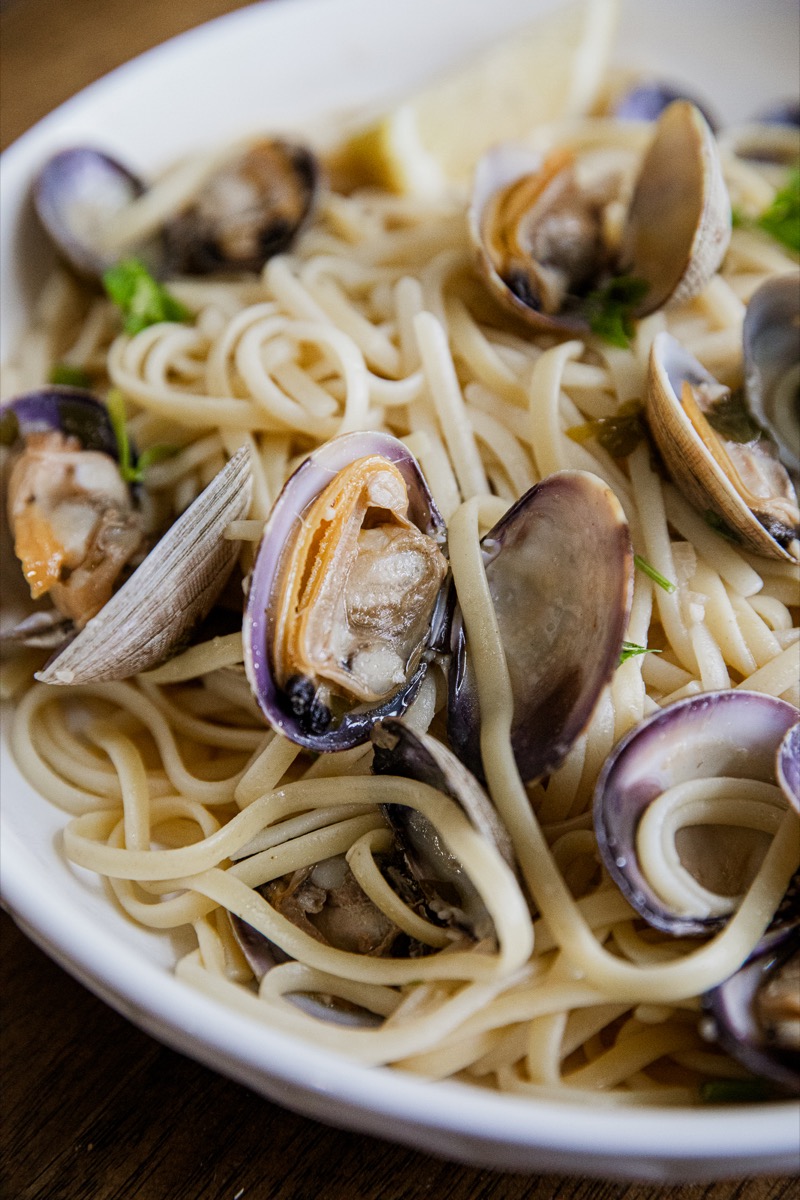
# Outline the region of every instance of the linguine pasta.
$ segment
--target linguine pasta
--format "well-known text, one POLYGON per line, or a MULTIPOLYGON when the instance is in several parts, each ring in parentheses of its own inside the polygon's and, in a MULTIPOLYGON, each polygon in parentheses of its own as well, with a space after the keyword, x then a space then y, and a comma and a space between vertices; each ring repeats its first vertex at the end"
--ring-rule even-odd
MULTIPOLYGON (((656 470, 642 441, 626 459, 613 459, 594 438, 575 440, 568 432, 643 397, 649 349, 656 334, 668 329, 720 380, 735 387, 741 376, 741 325, 747 302, 759 284, 794 261, 764 235, 736 228, 723 269, 696 300, 640 320, 630 349, 612 348, 593 335, 561 341, 504 319, 477 278, 459 194, 434 201, 359 190, 326 194, 292 251, 269 260, 259 277, 168 281, 169 290, 197 316, 192 324, 156 324, 131 337, 119 335, 116 311, 59 271, 50 280, 4 387, 8 395, 44 384, 54 363, 78 365, 125 396, 130 436, 139 448, 169 442, 178 452, 148 469, 142 505, 151 530, 184 510, 240 446, 250 446, 255 482, 251 513, 228 529, 248 574, 264 520, 287 477, 312 448, 339 433, 368 429, 392 432, 415 453, 448 526, 448 553, 474 657, 483 719, 482 752, 489 794, 513 841, 519 877, 451 799, 418 782, 370 775, 370 746, 313 758, 265 726, 244 678, 241 634, 233 631, 193 646, 158 668, 124 682, 55 689, 29 682, 36 652, 4 663, 3 694, 15 699, 10 748, 30 784, 70 816, 63 835, 67 859, 104 877, 114 902, 133 920, 153 930, 193 927, 197 946, 177 962, 177 975, 236 1010, 359 1061, 528 1095, 627 1104, 690 1104, 706 1079, 740 1080, 747 1073, 698 1034, 699 996, 736 970, 768 927, 800 858, 798 822, 776 789, 755 781, 713 780, 665 793, 640 833, 640 855, 661 895, 684 902, 702 887, 682 865, 676 842, 685 827, 745 826, 762 836, 761 860, 740 897, 704 891, 731 918, 722 932, 704 942, 672 938, 646 928, 599 866, 590 813, 595 780, 610 750, 636 723, 675 700, 714 689, 746 688, 800 703, 797 567, 755 557, 719 537, 656 470), (479 550, 479 538, 532 484, 565 467, 592 471, 614 490, 629 522, 634 550, 677 588, 669 593, 637 570, 627 638, 661 653, 633 656, 621 664, 583 734, 550 780, 525 788, 511 754, 511 689, 479 550), (379 804, 405 804, 423 814, 467 872, 493 920, 494 936, 472 944, 413 912, 375 864, 390 838, 379 804), (255 889, 341 854, 369 899, 428 952, 412 958, 379 957, 333 948, 296 926, 255 889), (288 956, 256 983, 232 930, 229 913, 248 922, 288 956), (345 1024, 296 1005, 297 994, 323 996, 375 1019, 345 1024)), ((605 159, 632 176, 647 135, 645 128, 595 119, 549 131, 549 137, 605 159)), ((211 155, 157 185, 110 232, 118 245, 159 226, 210 170, 211 155)), ((443 736, 444 675, 433 665, 406 719, 415 729, 443 736)), ((737 206, 762 208, 776 188, 761 168, 730 158, 727 179, 737 206)))

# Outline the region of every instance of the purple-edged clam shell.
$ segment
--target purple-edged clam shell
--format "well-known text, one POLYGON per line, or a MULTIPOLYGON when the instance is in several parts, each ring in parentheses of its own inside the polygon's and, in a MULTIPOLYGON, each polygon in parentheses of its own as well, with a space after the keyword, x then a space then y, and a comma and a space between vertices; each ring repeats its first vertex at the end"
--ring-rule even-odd
POLYGON ((118 456, 117 440, 105 406, 90 392, 66 386, 52 386, 24 394, 9 400, 0 406, 0 442, 6 445, 34 433, 54 431, 76 437, 85 449, 105 453, 116 460, 118 456))
MULTIPOLYGON (((485 839, 494 845, 513 868, 514 861, 512 843, 491 802, 477 781, 448 749, 430 735, 418 733, 400 720, 381 721, 371 732, 374 745, 373 773, 414 779, 440 791, 456 802, 485 839)), ((403 804, 388 804, 381 807, 391 826, 408 870, 440 917, 456 927, 465 928, 476 938, 492 934, 493 923, 477 890, 459 863, 443 844, 436 830, 423 814, 403 804), (454 892, 458 898, 455 907, 452 900, 454 892)))
POLYGON ((653 926, 679 936, 709 934, 724 924, 728 917, 680 915, 668 910, 649 884, 636 857, 636 831, 646 808, 670 787, 686 781, 724 776, 776 783, 776 752, 785 734, 797 719, 797 709, 784 701, 757 692, 727 691, 699 695, 674 703, 636 727, 615 748, 601 772, 594 795, 594 822, 599 851, 607 870, 633 907, 653 926))
MULTIPOLYGON (((79 275, 98 281, 119 257, 118 251, 103 251, 99 233, 110 219, 146 190, 142 181, 113 157, 91 147, 73 147, 57 153, 42 168, 35 182, 33 196, 37 214, 59 252, 79 275)), ((161 250, 158 237, 146 245, 136 247, 136 253, 157 273, 160 266, 161 250)))
POLYGON ((614 105, 612 115, 618 119, 629 120, 656 121, 667 107, 675 100, 690 100, 702 113, 712 130, 716 130, 718 126, 717 120, 709 110, 708 106, 679 86, 662 81, 654 80, 638 84, 623 94, 614 105))
MULTIPOLYGON (((800 1050, 791 1045, 781 1045, 759 1017, 758 1004, 760 992, 784 969, 797 971, 797 961, 800 956, 800 920, 768 932, 743 967, 704 997, 703 1006, 707 1016, 703 1032, 717 1042, 728 1054, 756 1076, 770 1082, 783 1092, 800 1096, 800 1050)), ((786 985, 792 990, 795 985, 793 975, 786 985)))
MULTIPOLYGON (((618 665, 629 612, 632 583, 632 555, 627 522, 616 498, 598 477, 582 471, 563 471, 547 478, 524 495, 482 540, 485 568, 509 671, 514 700, 512 743, 519 771, 527 781, 555 771, 589 721, 599 697, 618 665)), ((477 778, 484 779, 480 749, 480 707, 463 618, 458 608, 453 621, 448 727, 449 744, 477 778)))
POLYGON ((800 399, 797 392, 800 387, 800 271, 789 272, 766 280, 753 294, 746 310, 742 333, 745 376, 745 389, 748 405, 755 418, 769 433, 777 445, 780 458, 796 486, 800 486, 800 399))
POLYGON ((800 813, 800 721, 792 726, 783 739, 778 751, 776 772, 778 781, 791 805, 800 813))
POLYGON ((800 127, 800 101, 793 99, 776 103, 761 111, 755 119, 761 123, 793 126, 800 127))
MULTIPOLYGON (((373 708, 361 706, 344 713, 338 723, 318 733, 304 731, 274 675, 271 651, 273 625, 284 550, 299 529, 305 511, 336 474, 360 458, 377 454, 394 464, 405 479, 409 500, 409 518, 419 529, 443 545, 446 528, 414 457, 398 440, 387 434, 370 432, 347 434, 330 441, 311 454, 287 481, 272 510, 262 536, 251 578, 243 628, 245 663, 249 682, 264 715, 273 727, 298 744, 317 751, 344 750, 367 741, 374 723, 385 717, 402 715, 412 702, 427 670, 428 661, 424 653, 408 681, 394 694, 373 708)), ((442 591, 431 617, 429 647, 434 647, 442 640, 447 619, 445 595, 442 591)))

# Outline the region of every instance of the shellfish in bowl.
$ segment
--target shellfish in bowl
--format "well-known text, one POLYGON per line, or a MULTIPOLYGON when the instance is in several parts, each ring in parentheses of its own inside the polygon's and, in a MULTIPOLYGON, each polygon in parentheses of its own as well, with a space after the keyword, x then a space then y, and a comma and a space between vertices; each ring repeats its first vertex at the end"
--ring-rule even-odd
POLYGON ((4 641, 50 647, 57 651, 36 676, 41 682, 59 684, 98 682, 129 677, 162 661, 209 610, 228 579, 238 555, 238 544, 224 537, 228 523, 246 516, 252 486, 248 450, 239 451, 147 554, 134 492, 120 475, 115 435, 104 406, 92 394, 65 387, 46 389, 13 399, 2 406, 2 424, 6 445, 8 526, 32 599, 51 599, 53 608, 40 608, 4 634, 4 641), (122 574, 132 565, 136 568, 123 583, 122 574))
POLYGON ((545 159, 522 147, 502 145, 493 149, 478 163, 469 215, 470 233, 482 271, 497 299, 531 324, 557 332, 586 331, 590 324, 586 309, 588 295, 621 276, 636 283, 638 295, 631 314, 640 317, 698 294, 720 266, 731 237, 731 209, 713 133, 696 105, 680 99, 663 110, 639 171, 621 232, 606 218, 611 206, 619 203, 618 180, 583 181, 572 152, 558 149, 545 159))

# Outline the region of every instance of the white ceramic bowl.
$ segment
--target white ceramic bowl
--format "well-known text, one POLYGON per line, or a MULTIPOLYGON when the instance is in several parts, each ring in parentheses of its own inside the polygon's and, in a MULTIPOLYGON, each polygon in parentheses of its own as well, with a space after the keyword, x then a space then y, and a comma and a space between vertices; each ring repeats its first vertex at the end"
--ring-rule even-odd
MULTIPOLYGON (((606 1111, 498 1096, 457 1084, 433 1084, 389 1070, 359 1067, 236 1015, 177 981, 172 975, 173 947, 166 938, 133 927, 112 907, 96 878, 67 864, 60 850, 60 831, 66 818, 26 786, 6 750, 2 759, 2 880, 6 905, 22 928, 53 958, 121 1013, 160 1040, 288 1107, 330 1123, 401 1141, 444 1156, 503 1169, 573 1173, 674 1182, 794 1170, 797 1154, 797 1109, 789 1104, 719 1110, 606 1111)), ((146 174, 190 150, 257 128, 282 128, 401 93, 486 41, 528 21, 545 0, 299 0, 274 0, 230 15, 161 46, 88 88, 28 132, 3 156, 1 204, 3 354, 19 336, 50 260, 29 212, 28 184, 37 168, 57 147, 83 142, 104 146, 146 174)), ((798 31, 794 0, 670 0, 628 0, 618 58, 659 70, 707 95, 725 119, 740 120, 765 102, 790 95, 797 87, 798 31)))

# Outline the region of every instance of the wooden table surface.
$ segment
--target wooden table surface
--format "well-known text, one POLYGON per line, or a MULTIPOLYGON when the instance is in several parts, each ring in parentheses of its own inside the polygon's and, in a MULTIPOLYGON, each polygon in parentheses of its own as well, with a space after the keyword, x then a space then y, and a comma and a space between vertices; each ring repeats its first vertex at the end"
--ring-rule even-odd
MULTIPOLYGON (((585 1179, 510 1175, 456 1165, 366 1136, 340 1132, 285 1111, 157 1043, 116 1014, 47 959, 3 914, 0 918, 2 946, 3 1046, 2 1122, 0 1128, 0 1195, 6 1200, 414 1200, 419 1196, 445 1200, 651 1200, 666 1193, 654 1186, 609 1184, 585 1179)), ((107 71, 169 37, 244 4, 235 0, 7 0, 0 5, 2 142, 4 148, 52 108, 107 71)), ((774 1178, 669 1189, 671 1200, 790 1200, 795 1180, 774 1178)))

